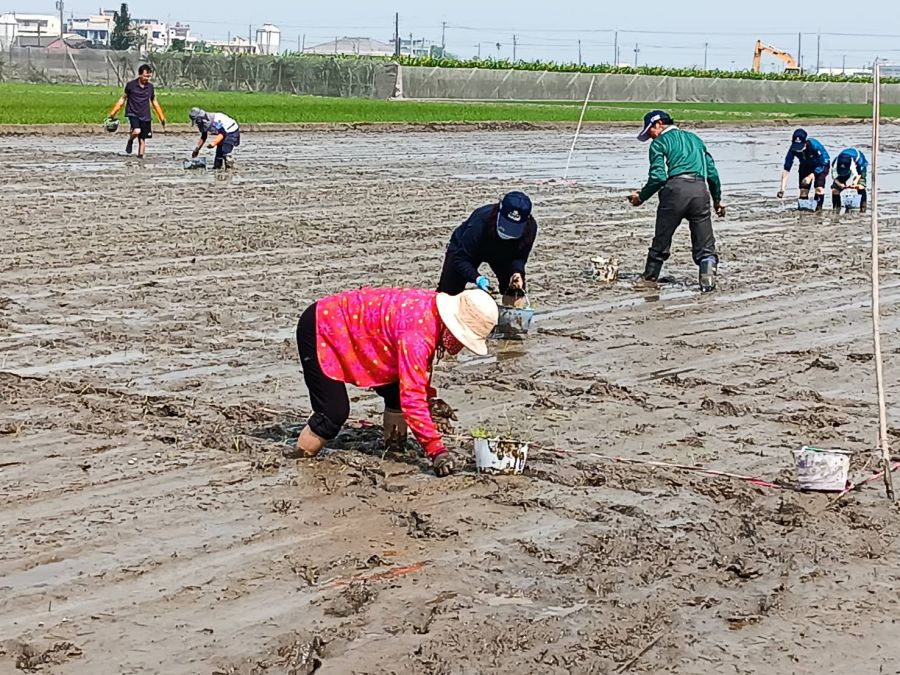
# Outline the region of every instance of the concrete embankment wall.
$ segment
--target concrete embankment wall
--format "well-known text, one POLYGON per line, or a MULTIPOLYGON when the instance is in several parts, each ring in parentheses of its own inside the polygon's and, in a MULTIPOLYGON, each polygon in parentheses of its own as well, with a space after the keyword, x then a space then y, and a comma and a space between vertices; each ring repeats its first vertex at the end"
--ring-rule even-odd
MULTIPOLYGON (((646 102, 759 103, 813 104, 822 103, 871 103, 872 85, 864 83, 808 82, 607 74, 565 73, 530 71, 408 67, 403 65, 400 70, 399 90, 404 98, 427 99, 527 100, 584 100, 593 77, 592 101, 646 102)), ((883 85, 882 103, 900 103, 900 84, 883 85)))

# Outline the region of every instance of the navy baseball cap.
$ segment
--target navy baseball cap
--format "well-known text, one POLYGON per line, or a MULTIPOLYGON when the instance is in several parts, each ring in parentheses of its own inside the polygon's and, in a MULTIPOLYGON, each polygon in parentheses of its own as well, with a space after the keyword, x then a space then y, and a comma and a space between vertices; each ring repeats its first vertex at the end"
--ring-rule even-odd
POLYGON ((523 235, 532 210, 532 203, 529 197, 521 192, 516 191, 506 194, 501 201, 497 223, 497 233, 503 239, 518 239, 523 235))
POLYGON ((799 128, 794 131, 792 139, 791 150, 793 152, 799 152, 803 150, 808 138, 807 132, 803 128, 799 128))
POLYGON ((642 131, 638 136, 638 140, 643 142, 649 140, 649 129, 656 123, 661 121, 667 124, 672 124, 673 121, 669 114, 661 110, 655 110, 646 114, 643 119, 644 127, 642 131))
POLYGON ((852 158, 848 155, 840 155, 836 162, 836 173, 840 176, 846 176, 851 174, 852 158))

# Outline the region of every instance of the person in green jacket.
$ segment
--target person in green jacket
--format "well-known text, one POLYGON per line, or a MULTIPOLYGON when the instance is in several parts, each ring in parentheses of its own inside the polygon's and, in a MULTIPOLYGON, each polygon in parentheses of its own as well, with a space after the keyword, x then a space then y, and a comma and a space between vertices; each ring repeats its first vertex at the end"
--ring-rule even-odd
POLYGON ((640 206, 659 191, 659 197, 654 238, 650 247, 642 279, 655 282, 659 277, 664 262, 669 258, 673 234, 684 218, 690 225, 693 258, 699 269, 699 282, 702 293, 715 290, 718 259, 711 218, 710 192, 717 216, 724 217, 726 208, 721 199, 721 183, 713 158, 700 138, 692 133, 679 129, 666 111, 656 110, 644 115, 644 128, 637 138, 641 141, 653 139, 649 149, 650 168, 648 181, 640 192, 635 191, 628 199, 633 206, 640 206))

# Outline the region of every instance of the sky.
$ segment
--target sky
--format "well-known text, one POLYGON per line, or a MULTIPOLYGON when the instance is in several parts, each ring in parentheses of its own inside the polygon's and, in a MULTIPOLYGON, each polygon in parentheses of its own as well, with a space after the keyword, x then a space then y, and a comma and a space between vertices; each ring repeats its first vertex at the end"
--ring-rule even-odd
MULTIPOLYGON (((429 39, 440 45, 444 33, 448 51, 460 57, 513 57, 513 42, 517 59, 565 62, 578 62, 580 39, 583 63, 620 63, 677 67, 704 66, 731 69, 750 68, 756 38, 796 55, 799 41, 803 68, 838 68, 863 68, 876 57, 900 63, 900 15, 887 0, 872 0, 856 14, 852 3, 836 0, 800 4, 761 0, 734 8, 721 0, 683 0, 655 5, 623 2, 522 0, 462 0, 440 3, 424 0, 301 2, 286 0, 218 0, 214 3, 185 3, 178 0, 130 0, 131 16, 191 24, 192 32, 208 39, 224 39, 234 34, 247 35, 249 27, 269 22, 282 28, 282 47, 296 49, 298 44, 315 45, 342 36, 371 37, 390 42, 395 12, 400 14, 400 35, 429 39)), ((0 0, 0 12, 55 13, 55 0, 0 0)), ((65 15, 86 16, 101 8, 89 0, 65 0, 65 15)), ((770 57, 763 57, 763 70, 782 70, 784 65, 770 57)))

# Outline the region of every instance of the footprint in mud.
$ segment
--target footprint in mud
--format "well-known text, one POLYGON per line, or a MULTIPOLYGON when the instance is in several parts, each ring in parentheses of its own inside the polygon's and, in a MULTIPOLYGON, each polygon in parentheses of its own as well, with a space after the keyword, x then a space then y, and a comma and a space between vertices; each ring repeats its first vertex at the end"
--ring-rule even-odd
POLYGON ((18 640, 7 640, 0 642, 0 657, 7 657, 12 659, 17 670, 28 672, 35 672, 43 670, 45 665, 60 665, 71 659, 82 656, 82 650, 71 642, 56 642, 51 645, 43 646, 18 640))
POLYGON ((332 599, 324 609, 325 615, 341 618, 345 618, 358 613, 377 598, 377 591, 366 581, 354 581, 349 584, 338 596, 332 599))

